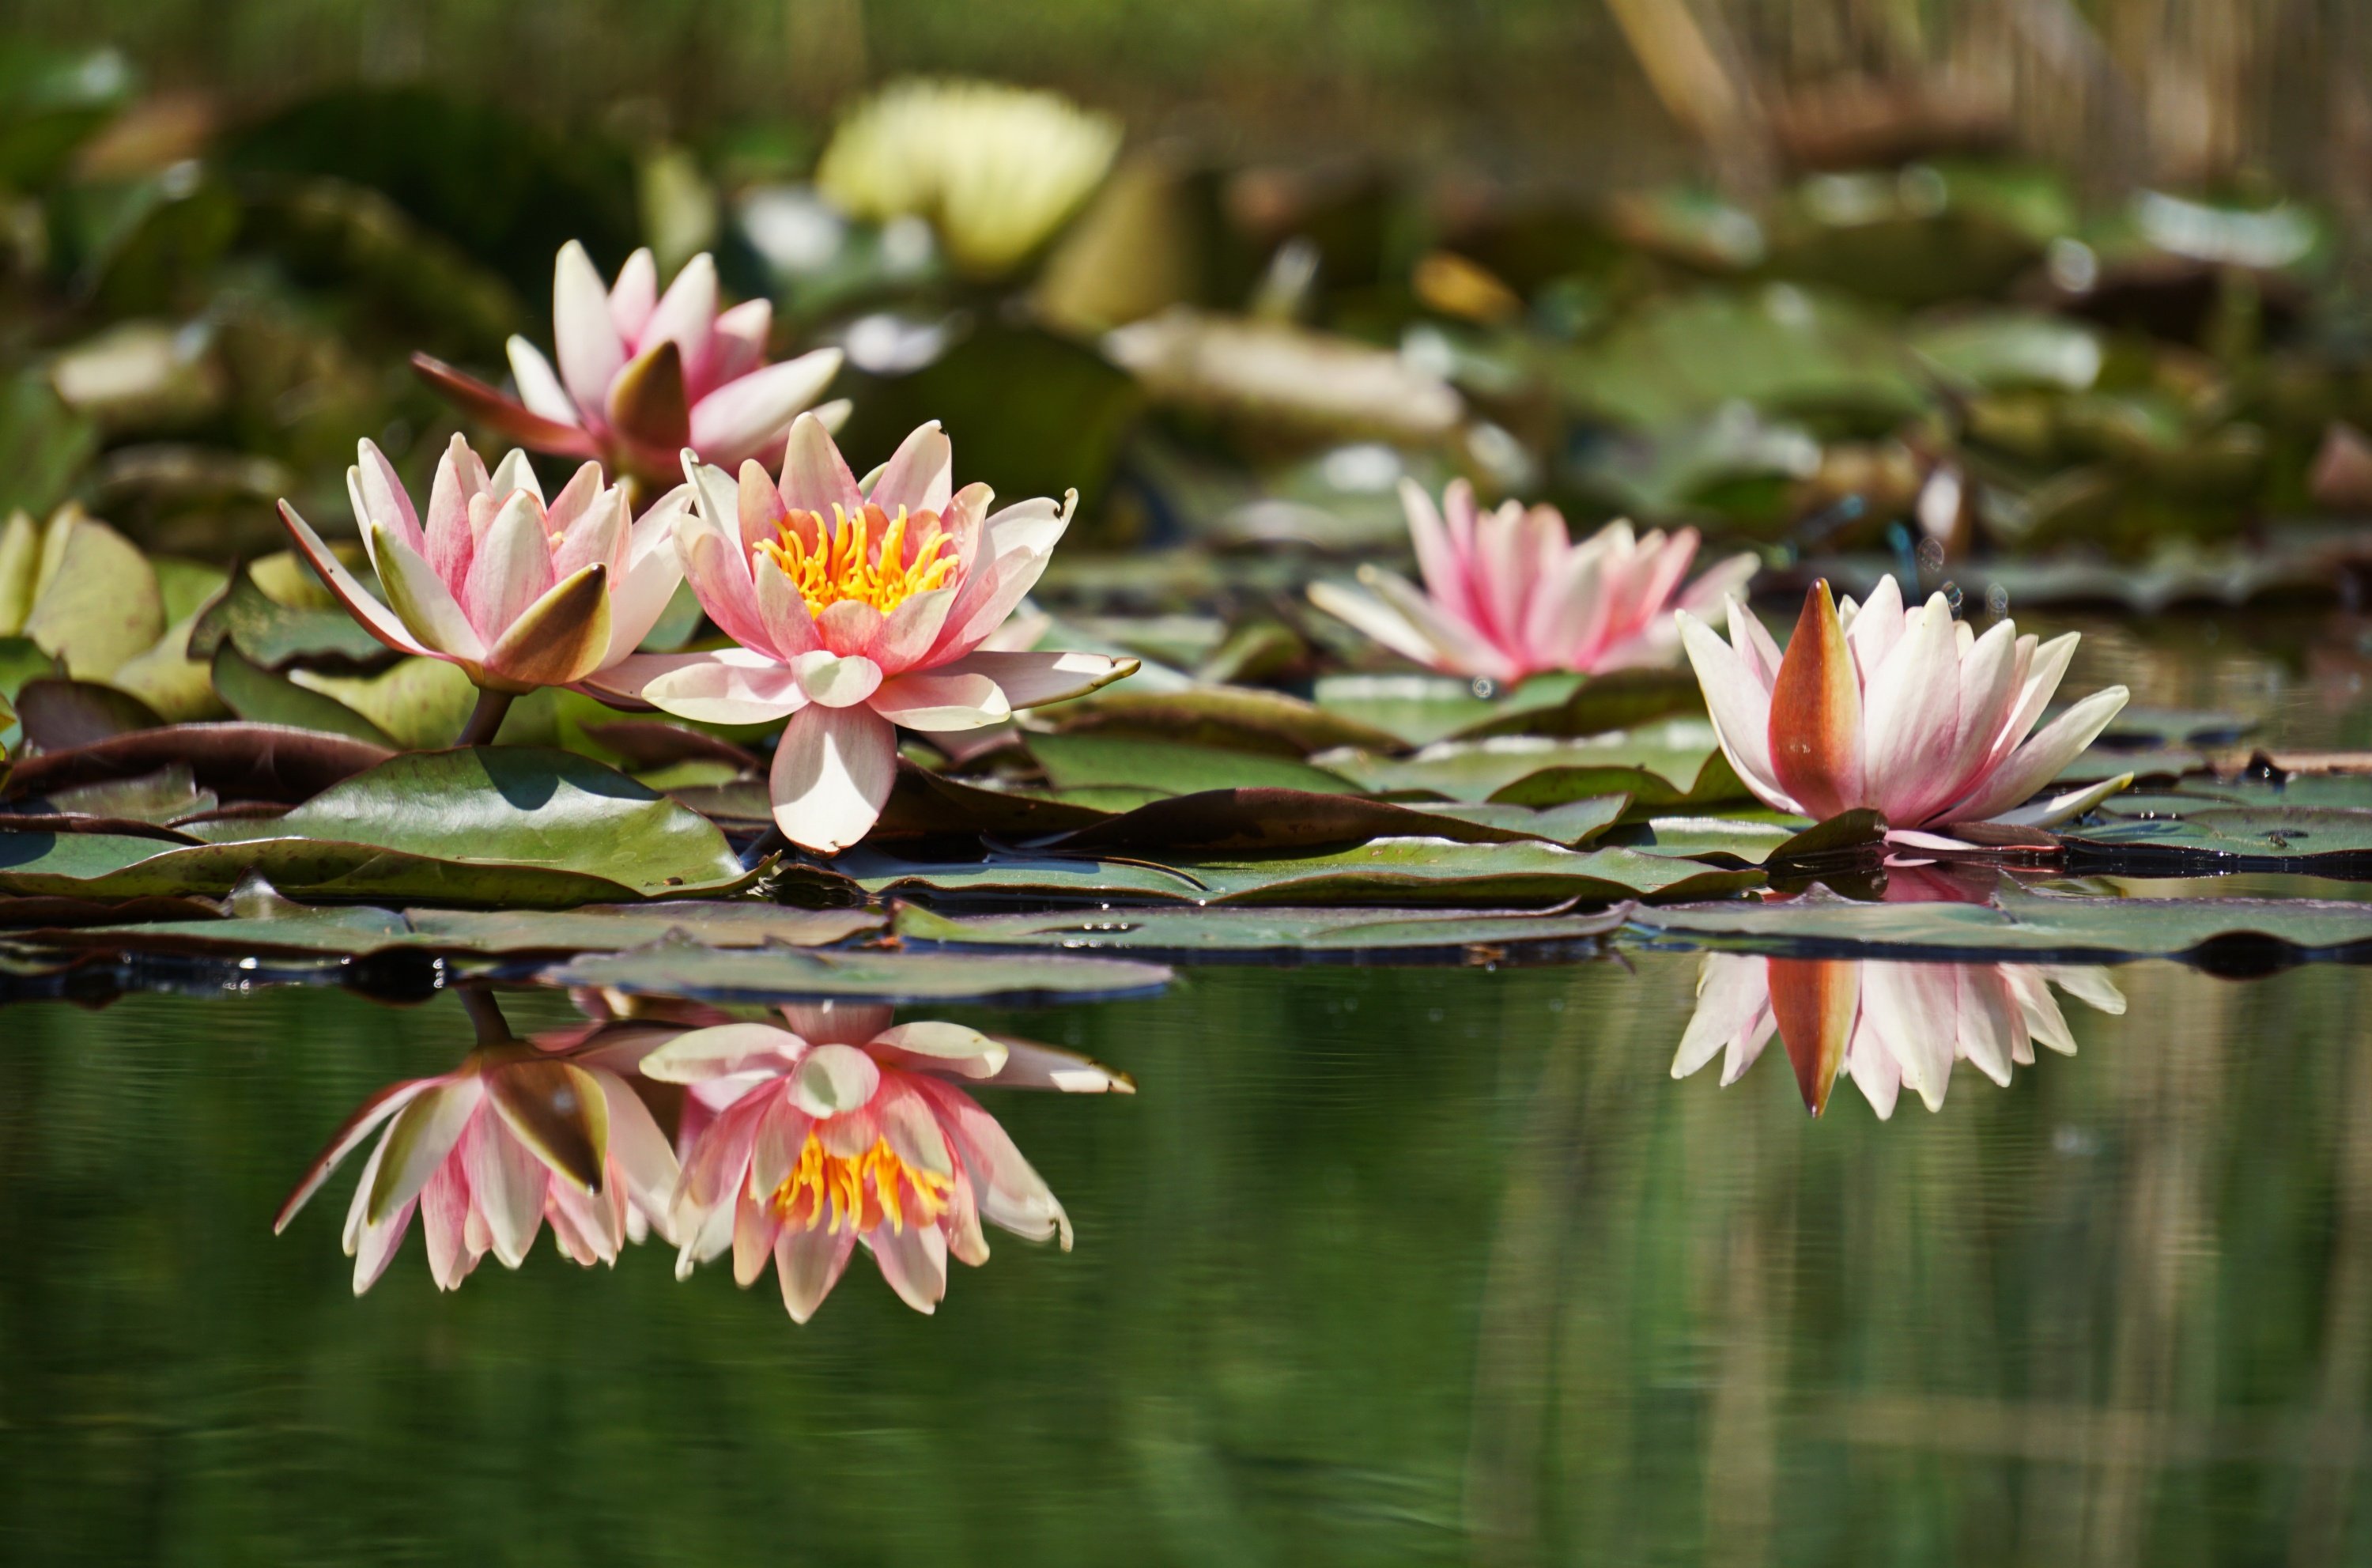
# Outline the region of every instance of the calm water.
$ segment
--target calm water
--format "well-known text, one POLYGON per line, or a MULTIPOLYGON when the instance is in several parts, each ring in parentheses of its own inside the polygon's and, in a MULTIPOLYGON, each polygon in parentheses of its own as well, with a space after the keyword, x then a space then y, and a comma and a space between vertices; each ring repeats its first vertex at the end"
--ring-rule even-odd
MULTIPOLYGON (((0 1550, 11 1562, 1520 1562, 2315 1563, 2372 1561, 2365 1423, 2372 1300, 2372 971, 2320 966, 2240 984, 2167 965, 2124 966, 2062 1003, 2079 1053, 2017 1066, 2005 1089, 1962 1061, 1934 1114, 1909 1089, 1883 1123, 1848 1078, 1813 1121, 1779 1040, 1727 1088, 1719 1062, 1674 1082, 1701 960, 1652 953, 1554 970, 1191 970, 1161 999, 1022 1013, 948 1008, 944 1015, 1079 1050, 1136 1076, 1134 1098, 979 1092, 1070 1210, 1074 1252, 992 1233, 992 1261, 955 1272, 938 1317, 909 1312, 861 1257, 809 1326, 787 1319, 770 1277, 744 1293, 720 1267, 678 1283, 660 1242, 587 1272, 541 1245, 516 1274, 491 1259, 452 1295, 434 1289, 417 1236, 359 1301, 338 1231, 358 1159, 278 1238, 273 1211, 331 1128, 383 1083, 449 1068, 471 1037, 456 997, 398 1010, 331 991, 9 1008, 0 1095, 0 1550)), ((522 1031, 576 1016, 563 996, 506 999, 522 1031)))

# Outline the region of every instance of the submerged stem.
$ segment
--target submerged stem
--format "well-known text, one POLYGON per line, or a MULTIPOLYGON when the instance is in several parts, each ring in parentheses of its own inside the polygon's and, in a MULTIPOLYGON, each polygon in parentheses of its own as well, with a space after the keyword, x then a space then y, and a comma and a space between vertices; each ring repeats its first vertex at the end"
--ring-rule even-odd
POLYGON ((490 991, 468 987, 459 991, 460 1000, 471 1021, 478 1044, 482 1046, 500 1043, 513 1037, 496 999, 490 991))
POLYGON ((457 744, 465 747, 492 744, 513 700, 512 694, 481 687, 476 703, 457 744))

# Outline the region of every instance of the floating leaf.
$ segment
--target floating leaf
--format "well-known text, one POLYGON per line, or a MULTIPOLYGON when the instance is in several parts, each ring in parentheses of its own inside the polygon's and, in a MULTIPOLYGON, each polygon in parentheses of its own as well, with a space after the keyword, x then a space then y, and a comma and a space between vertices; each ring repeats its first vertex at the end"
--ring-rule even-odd
POLYGON ((136 547, 105 524, 69 516, 55 570, 45 573, 23 628, 24 634, 62 659, 72 676, 83 679, 101 679, 157 643, 166 630, 164 608, 155 572, 136 547))
POLYGON ((17 694, 16 704, 27 741, 45 752, 66 750, 134 732, 157 728, 164 723, 157 713, 135 696, 97 682, 44 677, 26 682, 17 694))
POLYGON ((1581 681, 1577 675, 1534 676, 1508 693, 1494 697, 1478 695, 1473 681, 1453 677, 1420 674, 1372 675, 1331 675, 1315 683, 1315 702, 1320 707, 1413 746, 1424 746, 1495 719, 1556 707, 1581 681))
POLYGON ((1122 788, 1180 795, 1218 789, 1268 787, 1316 792, 1350 792, 1355 786, 1342 777, 1293 758, 1165 740, 1087 734, 1030 735, 1029 749, 1057 789, 1122 788))
POLYGON ((1398 737, 1329 708, 1280 692, 1236 686, 1200 684, 1169 691, 1138 689, 1134 678, 1076 701, 1036 711, 1034 715, 1064 732, 1124 735, 1296 756, 1332 747, 1395 747, 1398 737))
POLYGON ((1591 942, 1622 924, 1630 904, 1587 913, 1532 913, 1466 910, 1358 910, 1293 908, 1180 910, 1153 907, 1110 911, 948 916, 910 904, 898 907, 893 930, 909 944, 1059 949, 1071 952, 1114 952, 1202 959, 1230 955, 1271 955, 1283 952, 1350 958, 1386 954, 1399 963, 1427 956, 1497 961, 1515 950, 1555 951, 1572 944, 1591 942))
POLYGON ((290 669, 286 679, 296 687, 338 703, 389 736, 399 748, 424 749, 449 747, 459 738, 479 693, 459 667, 447 660, 423 656, 401 658, 388 669, 363 676, 338 676, 305 668, 290 669))
POLYGON ((2277 959, 2308 954, 2372 956, 2372 913, 2364 903, 2310 900, 2115 898, 2027 890, 2006 883, 1992 902, 1857 902, 1821 893, 1773 901, 1669 906, 1634 911, 1632 923, 1651 937, 1699 946, 1816 957, 1878 956, 1925 959, 2048 958, 2055 962, 2089 962, 2130 958, 2179 957, 2229 962, 2256 948, 2277 959))
POLYGON ((2118 795, 2059 836, 2068 847, 2070 869, 2094 869, 2137 876, 2182 876, 2240 872, 2307 872, 2326 876, 2372 876, 2372 778, 2335 776, 2294 779, 2289 785, 2204 780, 2186 784, 2176 792, 2118 795))
POLYGON ((68 938, 51 934, 50 942, 137 950, 236 955, 362 955, 396 949, 465 955, 565 955, 614 952, 658 942, 675 933, 713 948, 828 946, 886 925, 886 916, 864 910, 802 910, 749 901, 673 901, 657 904, 587 905, 566 911, 503 910, 491 912, 311 906, 277 897, 242 915, 235 896, 230 917, 86 925, 68 938))
POLYGON ((991 1000, 1008 1005, 1148 994, 1169 984, 1172 972, 1163 966, 1109 958, 1037 954, 910 953, 877 950, 819 951, 784 947, 727 950, 669 938, 633 951, 579 960, 543 972, 545 983, 565 986, 593 986, 699 999, 760 1002, 861 998, 880 1002, 918 1004, 991 1000))
POLYGON ((227 892, 250 870, 291 896, 331 899, 413 899, 548 908, 641 898, 684 897, 737 890, 753 881, 712 823, 587 759, 539 749, 479 749, 399 756, 331 787, 277 819, 216 819, 202 825, 204 843, 157 853, 153 842, 95 834, 13 834, 0 839, 0 890, 67 896, 123 897, 184 892, 227 892))
POLYGON ((135 733, 20 761, 6 779, 6 795, 15 797, 106 780, 138 776, 176 761, 187 762, 200 784, 216 791, 224 799, 299 801, 390 759, 387 749, 346 738, 266 725, 233 723, 175 726, 135 733))
POLYGON ((390 652, 329 596, 317 581, 295 569, 295 556, 284 552, 251 563, 200 616, 188 644, 192 656, 212 659, 226 639, 254 665, 275 671, 298 659, 335 658, 355 663, 378 663, 390 652))
POLYGON ((1560 703, 1541 708, 1524 707, 1490 716, 1458 732, 1459 739, 1477 739, 1518 735, 1577 738, 1604 736, 1611 732, 1634 730, 1654 721, 1704 713, 1703 698, 1693 672, 1684 669, 1634 669, 1611 672, 1580 681, 1560 703))
POLYGON ((1628 802, 1621 796, 1571 803, 1546 812, 1503 806, 1464 806, 1428 810, 1346 796, 1268 787, 1203 792, 1167 798, 1063 835, 1059 842, 1065 854, 1089 852, 1167 855, 1267 852, 1361 842, 1378 838, 1435 837, 1471 842, 1541 841, 1571 847, 1586 842, 1616 820, 1628 802))
POLYGON ((392 750, 400 744, 383 729, 335 698, 307 688, 248 660, 227 641, 214 652, 212 676, 215 691, 237 715, 245 720, 343 736, 392 750))
POLYGON ((1637 897, 1692 898, 1721 895, 1760 885, 1760 872, 1722 870, 1615 848, 1578 852, 1538 842, 1471 844, 1423 838, 1378 840, 1354 849, 1323 854, 1155 864, 1144 861, 1011 855, 973 863, 907 863, 863 846, 842 856, 835 865, 872 893, 949 899, 1181 902, 1202 904, 1540 905, 1573 900, 1610 901, 1637 897))
POLYGON ((1437 743, 1406 758, 1355 752, 1323 752, 1311 761, 1373 793, 1545 807, 1590 796, 1627 793, 1640 809, 1747 799, 1747 793, 1719 751, 1710 726, 1702 720, 1675 720, 1623 733, 1582 740, 1517 736, 1437 743))

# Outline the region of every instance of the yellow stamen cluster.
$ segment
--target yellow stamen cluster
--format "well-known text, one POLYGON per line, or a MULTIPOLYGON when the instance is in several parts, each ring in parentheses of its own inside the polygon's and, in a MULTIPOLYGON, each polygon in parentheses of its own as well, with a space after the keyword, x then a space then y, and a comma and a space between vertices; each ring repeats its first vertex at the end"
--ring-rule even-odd
POLYGON ((912 519, 920 540, 907 560, 908 511, 901 505, 893 518, 869 503, 853 513, 835 504, 830 527, 817 512, 794 513, 778 526, 779 541, 760 541, 755 553, 776 563, 801 595, 810 614, 818 614, 833 603, 854 600, 866 603, 886 614, 913 595, 945 587, 959 568, 951 536, 940 528, 937 515, 924 511, 912 519))
POLYGON ((910 1218, 917 1225, 931 1225, 947 1213, 950 1205, 951 1178, 908 1165, 879 1137, 868 1149, 854 1156, 829 1154, 813 1132, 808 1133, 792 1174, 773 1191, 769 1203, 776 1216, 792 1228, 866 1233, 886 1221, 901 1235, 910 1218))

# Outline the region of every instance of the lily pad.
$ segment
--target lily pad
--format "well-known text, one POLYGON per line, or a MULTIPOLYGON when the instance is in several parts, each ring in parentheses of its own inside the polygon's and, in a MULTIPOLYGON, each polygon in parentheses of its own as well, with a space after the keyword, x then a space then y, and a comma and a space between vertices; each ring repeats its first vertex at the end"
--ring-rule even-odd
POLYGON ((1473 681, 1453 677, 1423 674, 1356 675, 1326 676, 1316 683, 1314 694, 1318 706, 1415 746, 1424 746, 1505 716, 1554 708, 1572 693, 1581 678, 1568 675, 1537 676, 1501 696, 1479 695, 1473 681))
POLYGON ((911 905, 899 906, 892 929, 910 945, 1125 953, 1199 960, 1233 956, 1409 961, 1424 958, 1494 962, 1524 951, 1562 957, 1570 945, 1591 942, 1623 924, 1629 904, 1586 913, 1454 910, 1358 910, 1286 907, 1182 911, 1155 907, 1111 911, 948 916, 911 905))
POLYGON ((226 917, 88 925, 68 933, 29 933, 25 940, 135 950, 261 956, 363 955, 400 948, 448 954, 501 956, 604 953, 647 946, 676 934, 715 948, 828 946, 886 925, 886 916, 865 909, 803 910, 751 901, 687 900, 659 904, 587 905, 568 911, 390 909, 355 906, 311 906, 275 896, 243 905, 236 893, 226 917))
POLYGON ((984 1000, 1011 1005, 1152 994, 1174 978, 1165 966, 1111 958, 1045 954, 912 953, 865 949, 824 951, 780 946, 725 950, 671 937, 632 951, 585 958, 544 971, 541 978, 548 985, 600 987, 708 1000, 760 1002, 861 998, 886 1003, 925 1004, 984 1000))
POLYGON ((1343 751, 1321 753, 1312 761, 1376 794, 1545 807, 1590 796, 1627 793, 1640 809, 1747 799, 1747 793, 1720 753, 1709 723, 1680 718, 1626 732, 1577 740, 1520 736, 1437 743, 1406 758, 1343 751))
POLYGON ((1435 838, 1378 839, 1357 848, 1323 854, 1165 863, 1134 860, 1003 855, 974 863, 907 863, 863 846, 842 856, 835 865, 873 893, 951 900, 1079 900, 1228 904, 1533 905, 1645 898, 1686 899, 1726 895, 1761 884, 1760 872, 1720 869, 1617 849, 1576 851, 1541 842, 1459 843, 1435 838))
POLYGON ((2071 895, 2005 886, 1992 902, 1858 902, 1819 893, 1781 900, 1669 906, 1634 911, 1631 924, 1652 941, 1808 957, 1889 957, 1928 959, 2047 958, 2054 962, 2097 962, 2157 956, 2226 963, 2252 949, 2271 957, 2372 958, 2372 912, 2363 903, 2333 900, 2218 898, 2173 900, 2071 895))
POLYGON ((381 663, 390 652, 310 577, 300 578, 277 557, 265 557, 237 575, 224 593, 203 611, 192 632, 189 645, 192 655, 211 659, 225 642, 231 643, 250 662, 275 671, 298 659, 331 659, 358 664, 381 663), (262 580, 269 577, 283 596, 275 598, 262 580))
POLYGON ((1140 690, 1133 680, 1040 712, 1037 715, 1066 733, 1092 732, 1134 736, 1298 756, 1335 746, 1394 748, 1400 738, 1346 714, 1281 692, 1250 688, 1203 684, 1169 691, 1140 690))
POLYGON ((41 754, 17 762, 6 777, 4 794, 14 798, 109 780, 141 776, 175 762, 186 762, 198 783, 227 799, 298 802, 390 758, 388 749, 347 738, 269 725, 232 723, 175 726, 127 734, 70 749, 41 754))
POLYGON ((1430 836, 1469 842, 1537 841, 1575 847, 1592 840, 1618 819, 1629 802, 1620 796, 1576 801, 1543 812, 1508 806, 1453 806, 1429 810, 1347 796, 1285 789, 1257 788, 1211 791, 1169 797, 1064 834, 1058 841, 1064 853, 1196 854, 1270 852, 1362 842, 1378 838, 1430 836))
POLYGON ((196 830, 208 842, 158 852, 153 841, 97 834, 17 833, 0 839, 0 890, 60 896, 129 897, 189 892, 227 892, 251 871, 291 896, 343 900, 407 899, 540 908, 736 891, 754 881, 713 823, 586 758, 535 749, 475 749, 401 756, 334 786, 276 819, 215 819, 196 830))
POLYGON ((2135 876, 2177 876, 2239 872, 2306 872, 2327 877, 2372 877, 2372 781, 2352 776, 2294 779, 2288 786, 2251 781, 2197 781, 2173 792, 2121 795, 2106 801, 2078 825, 2060 834, 2073 871, 2097 870, 2135 876))
POLYGON ((1540 708, 1526 706, 1489 716, 1458 732, 1458 739, 1474 739, 1519 735, 1584 738, 1633 730, 1655 721, 1705 712, 1703 701, 1695 675, 1685 669, 1635 669, 1611 672, 1579 682, 1560 703, 1540 708))
POLYGON ((1289 757, 1167 740, 1089 734, 1030 735, 1028 746, 1055 788, 1066 791, 1095 788, 1118 788, 1175 795, 1238 788, 1280 788, 1320 793, 1355 791, 1355 786, 1341 776, 1289 757))
POLYGON ((235 714, 245 720, 340 735, 392 750, 400 744, 388 732, 334 697, 309 689, 247 659, 227 640, 213 655, 212 676, 215 691, 235 714))

